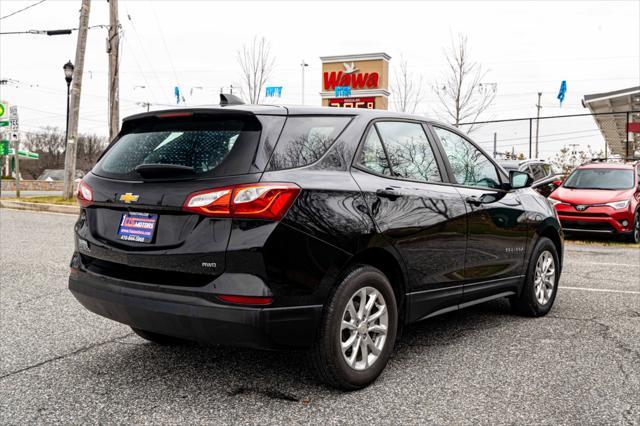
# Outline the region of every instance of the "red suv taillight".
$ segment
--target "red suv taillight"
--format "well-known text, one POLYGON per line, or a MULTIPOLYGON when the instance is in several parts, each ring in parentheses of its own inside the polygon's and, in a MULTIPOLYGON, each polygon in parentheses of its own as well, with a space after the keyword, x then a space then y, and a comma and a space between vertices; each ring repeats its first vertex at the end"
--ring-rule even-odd
POLYGON ((90 205, 93 201, 93 191, 91 187, 86 183, 82 180, 79 181, 77 192, 77 199, 79 204, 83 207, 90 205))
POLYGON ((183 210, 214 217, 254 218, 258 219, 279 220, 284 216, 301 190, 297 185, 290 183, 255 183, 253 184, 244 184, 218 188, 195 192, 188 196, 183 206, 183 210))

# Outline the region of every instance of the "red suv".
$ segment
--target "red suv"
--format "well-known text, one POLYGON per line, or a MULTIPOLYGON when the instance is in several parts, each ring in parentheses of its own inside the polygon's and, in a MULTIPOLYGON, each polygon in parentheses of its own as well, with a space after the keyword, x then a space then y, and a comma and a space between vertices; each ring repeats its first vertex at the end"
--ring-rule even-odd
POLYGON ((627 237, 636 243, 640 242, 640 163, 590 163, 576 168, 569 176, 549 197, 550 202, 554 205, 565 232, 608 233, 627 237))

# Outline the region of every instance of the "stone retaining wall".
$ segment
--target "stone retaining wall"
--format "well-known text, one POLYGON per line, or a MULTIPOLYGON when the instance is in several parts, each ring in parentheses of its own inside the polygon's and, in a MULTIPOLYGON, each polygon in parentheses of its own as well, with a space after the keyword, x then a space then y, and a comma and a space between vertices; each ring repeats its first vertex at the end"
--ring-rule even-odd
MULTIPOLYGON (((20 189, 23 191, 63 191, 63 181, 50 181, 28 180, 22 180, 20 184, 20 189)), ((0 187, 2 191, 15 191, 15 180, 0 180, 0 187)))

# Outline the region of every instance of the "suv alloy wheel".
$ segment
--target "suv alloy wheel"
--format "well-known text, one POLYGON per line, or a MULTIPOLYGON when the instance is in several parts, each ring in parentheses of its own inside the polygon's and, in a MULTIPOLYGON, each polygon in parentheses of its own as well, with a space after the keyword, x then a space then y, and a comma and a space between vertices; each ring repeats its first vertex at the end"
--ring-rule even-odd
POLYGON ((354 390, 362 388, 375 381, 386 365, 395 343, 398 320, 396 301, 393 289, 387 278, 380 270, 368 265, 355 265, 346 273, 334 292, 324 314, 318 338, 312 350, 311 357, 313 364, 321 379, 332 386, 346 390, 354 390))
POLYGON ((557 292, 558 280, 560 273, 560 266, 558 254, 556 247, 551 240, 545 237, 540 237, 533 251, 524 284, 519 296, 514 296, 510 299, 512 307, 518 314, 536 317, 546 315, 550 310, 554 302, 557 292))

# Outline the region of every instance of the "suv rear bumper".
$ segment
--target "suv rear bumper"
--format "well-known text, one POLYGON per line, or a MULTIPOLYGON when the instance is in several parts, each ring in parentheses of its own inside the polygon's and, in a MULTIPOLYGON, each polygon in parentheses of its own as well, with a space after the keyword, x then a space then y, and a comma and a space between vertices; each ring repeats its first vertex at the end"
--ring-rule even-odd
POLYGON ((97 314, 133 327, 148 331, 200 342, 267 349, 277 349, 289 347, 308 347, 313 343, 322 312, 322 305, 270 308, 237 307, 217 303, 192 295, 160 292, 138 286, 134 287, 116 279, 105 277, 80 270, 74 269, 69 278, 69 288, 73 295, 84 307, 97 314))

